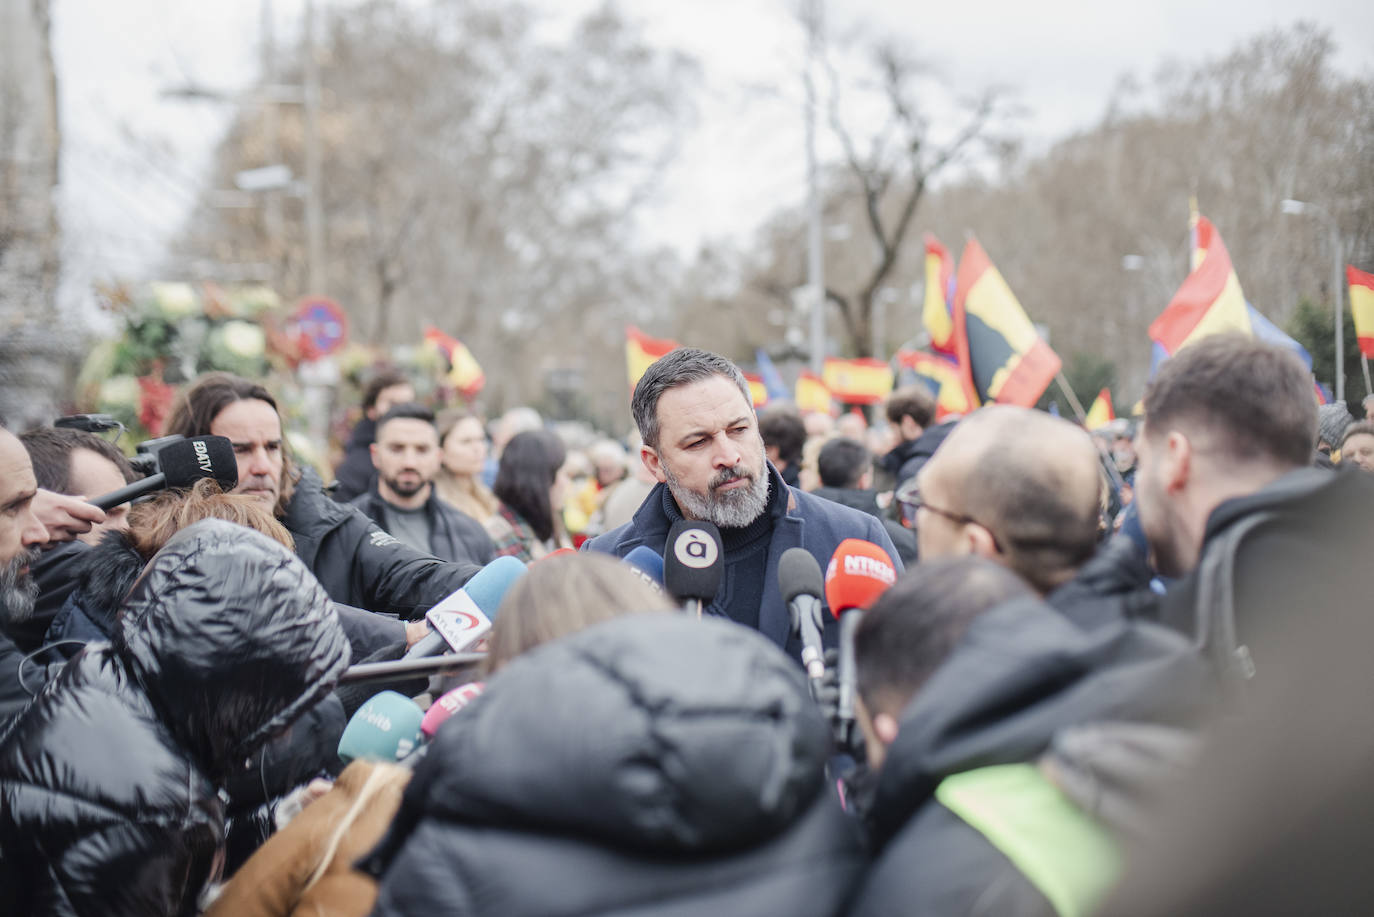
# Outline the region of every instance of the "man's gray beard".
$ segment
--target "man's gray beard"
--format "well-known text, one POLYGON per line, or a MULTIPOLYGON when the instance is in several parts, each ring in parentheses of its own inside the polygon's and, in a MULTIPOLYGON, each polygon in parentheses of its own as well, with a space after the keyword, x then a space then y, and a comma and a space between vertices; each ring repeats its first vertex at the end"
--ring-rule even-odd
POLYGON ((670 490, 679 507, 688 518, 710 522, 721 528, 741 528, 755 521, 767 508, 769 492, 769 479, 766 473, 756 477, 748 487, 721 492, 715 488, 750 472, 742 463, 721 472, 713 478, 706 495, 682 486, 665 462, 662 466, 670 490))
POLYGON ((33 614, 39 587, 28 572, 21 576, 19 571, 37 561, 39 553, 36 548, 21 553, 0 568, 0 618, 9 623, 19 623, 27 620, 33 614))

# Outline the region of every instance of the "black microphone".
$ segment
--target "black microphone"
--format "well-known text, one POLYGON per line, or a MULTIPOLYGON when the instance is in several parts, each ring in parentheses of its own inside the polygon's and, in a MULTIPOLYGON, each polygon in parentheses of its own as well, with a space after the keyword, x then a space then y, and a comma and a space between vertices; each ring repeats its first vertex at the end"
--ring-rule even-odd
POLYGON ((106 511, 157 490, 188 487, 203 478, 215 478, 225 492, 231 491, 238 483, 237 462, 231 442, 227 437, 206 435, 169 443, 155 452, 158 472, 87 502, 106 511))
POLYGON ((780 559, 778 569, 779 587, 790 613, 793 633, 799 634, 803 645, 801 659, 812 682, 813 692, 824 675, 824 650, 821 630, 823 581, 819 564, 811 553, 804 548, 795 547, 785 550, 780 559))
POLYGON ((674 599, 686 604, 700 619, 704 605, 714 599, 723 577, 723 548, 718 528, 710 522, 683 519, 675 523, 669 531, 663 555, 664 567, 664 587, 674 599))

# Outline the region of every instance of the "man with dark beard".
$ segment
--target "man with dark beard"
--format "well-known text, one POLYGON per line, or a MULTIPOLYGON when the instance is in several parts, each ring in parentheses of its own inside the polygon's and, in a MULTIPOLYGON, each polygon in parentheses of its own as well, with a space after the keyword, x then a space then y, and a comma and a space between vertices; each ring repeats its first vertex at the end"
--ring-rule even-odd
POLYGON ((378 420, 371 455, 377 473, 374 487, 351 502, 394 537, 417 550, 434 555, 445 561, 486 565, 494 556, 495 546, 480 523, 438 497, 433 483, 441 465, 441 448, 433 412, 421 404, 409 403, 392 407, 378 420))
MULTIPOLYGON (((30 460, 22 444, 12 433, 0 427, 0 623, 8 624, 25 620, 32 612, 38 589, 30 574, 30 566, 37 560, 39 547, 49 541, 48 531, 34 512, 34 499, 38 491, 30 460)), ((28 702, 31 696, 21 688, 16 674, 23 655, 5 633, 0 633, 0 733, 28 702)))
MULTIPOLYGON (((801 642, 791 636, 790 618, 778 583, 778 560, 790 546, 807 548, 824 570, 839 543, 846 538, 866 539, 883 548, 901 571, 897 553, 879 519, 787 486, 776 469, 767 462, 747 383, 738 367, 720 355, 683 347, 652 364, 635 387, 631 408, 642 439, 641 461, 658 482, 629 523, 590 541, 587 548, 623 556, 642 544, 662 553, 670 527, 681 518, 708 521, 719 527, 724 550, 724 577, 707 611, 756 629, 797 656, 801 642)), ((833 620, 827 623, 826 642, 833 645, 836 634, 833 620)))

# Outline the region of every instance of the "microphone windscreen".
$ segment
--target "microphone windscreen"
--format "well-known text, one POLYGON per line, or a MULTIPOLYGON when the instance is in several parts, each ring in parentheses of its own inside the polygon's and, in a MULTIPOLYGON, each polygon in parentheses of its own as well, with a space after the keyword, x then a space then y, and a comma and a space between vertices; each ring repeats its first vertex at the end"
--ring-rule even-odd
POLYGON ((825 575, 825 593, 826 601, 833 614, 838 617, 850 609, 866 609, 896 581, 897 575, 895 565, 885 550, 873 543, 862 539, 848 538, 840 543, 830 561, 825 575))
POLYGON ((230 440, 222 436, 201 436, 173 442, 161 447, 156 453, 158 470, 165 475, 167 488, 182 488, 189 487, 201 478, 215 478, 225 492, 232 490, 238 483, 237 461, 230 440))
POLYGON ((421 725, 425 714, 412 700, 394 691, 384 691, 367 700, 350 720, 341 737, 338 748, 339 757, 346 763, 358 759, 393 762, 405 757, 422 741, 421 725))
POLYGON ((484 691, 484 682, 471 682, 455 688, 438 698, 425 713, 421 725, 421 731, 426 738, 433 738, 442 724, 469 704, 484 691))
POLYGON ((678 600, 694 599, 709 603, 715 597, 723 576, 723 549, 719 531, 715 525, 707 521, 687 520, 676 521, 669 531, 663 556, 664 566, 664 584, 669 594, 678 600))
POLYGON ((466 583, 462 590, 487 617, 494 620, 503 598, 512 585, 528 571, 526 565, 516 557, 507 555, 496 558, 481 569, 466 583))
POLYGON ((663 557, 647 546, 640 545, 629 552, 622 560, 661 589, 663 585, 665 565, 663 557))
POLYGON ((784 601, 790 603, 799 595, 810 595, 820 600, 824 589, 820 566, 813 555, 805 548, 793 547, 784 551, 779 561, 778 574, 780 590, 784 601))

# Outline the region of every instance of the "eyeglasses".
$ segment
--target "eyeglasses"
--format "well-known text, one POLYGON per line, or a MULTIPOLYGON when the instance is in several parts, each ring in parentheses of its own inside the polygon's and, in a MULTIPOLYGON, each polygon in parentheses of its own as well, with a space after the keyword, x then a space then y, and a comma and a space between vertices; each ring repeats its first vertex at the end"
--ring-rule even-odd
POLYGON ((961 525, 971 524, 981 526, 992 538, 994 547, 1000 552, 1001 548, 996 536, 988 527, 972 517, 935 506, 924 499, 913 479, 912 481, 897 490, 894 497, 898 503, 904 519, 912 529, 916 526, 917 512, 923 508, 927 511, 961 525))

